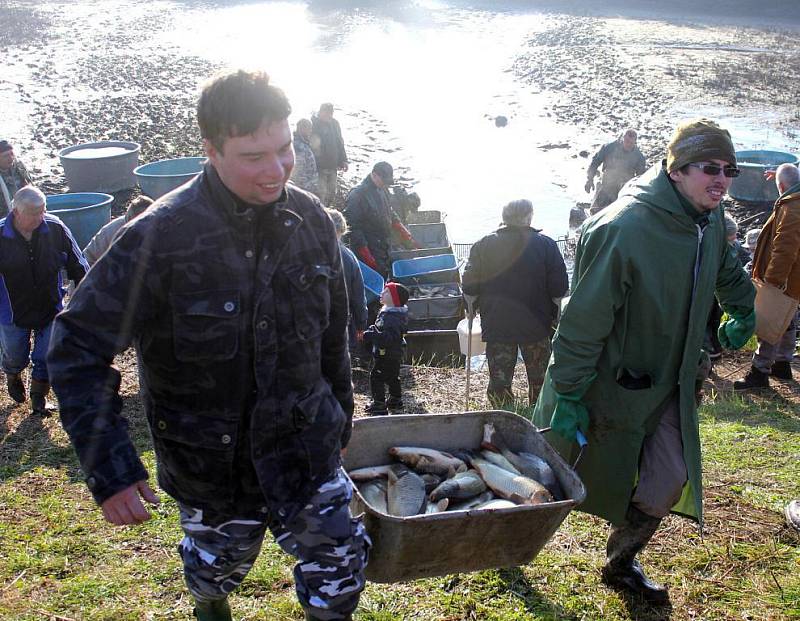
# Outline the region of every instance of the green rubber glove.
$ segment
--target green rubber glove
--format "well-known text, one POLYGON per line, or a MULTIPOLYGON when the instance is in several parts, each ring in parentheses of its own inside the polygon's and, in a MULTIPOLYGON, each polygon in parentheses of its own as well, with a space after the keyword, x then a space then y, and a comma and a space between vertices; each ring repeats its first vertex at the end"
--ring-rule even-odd
POLYGON ((721 324, 718 330, 718 337, 721 344, 724 348, 732 350, 739 349, 745 345, 753 334, 756 326, 756 318, 755 311, 751 310, 749 314, 742 316, 733 316, 721 324))
POLYGON ((558 395, 555 409, 552 416, 550 424, 553 431, 565 439, 571 442, 575 442, 578 429, 585 433, 588 429, 589 421, 589 414, 587 408, 579 401, 563 395, 558 395))
POLYGON ((576 432, 580 429, 585 435, 589 426, 589 412, 581 400, 597 376, 595 372, 590 377, 579 386, 567 392, 556 392, 556 405, 550 423, 552 430, 570 442, 576 442, 576 432))

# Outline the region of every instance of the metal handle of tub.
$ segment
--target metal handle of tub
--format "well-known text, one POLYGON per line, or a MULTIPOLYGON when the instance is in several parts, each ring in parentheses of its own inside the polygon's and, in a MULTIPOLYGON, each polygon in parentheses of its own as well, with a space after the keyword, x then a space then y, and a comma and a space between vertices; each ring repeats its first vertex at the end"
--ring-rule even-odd
MULTIPOLYGON (((579 452, 572 466, 573 469, 576 469, 582 457, 586 447, 588 445, 588 441, 583 432, 579 428, 576 432, 576 442, 579 446, 579 452)), ((544 427, 537 430, 542 434, 551 431, 552 427, 544 427)))

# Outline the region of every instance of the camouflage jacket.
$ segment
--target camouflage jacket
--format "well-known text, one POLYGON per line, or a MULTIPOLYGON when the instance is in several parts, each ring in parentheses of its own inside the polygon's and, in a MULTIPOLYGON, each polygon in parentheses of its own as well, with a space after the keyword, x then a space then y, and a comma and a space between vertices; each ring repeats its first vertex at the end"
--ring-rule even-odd
MULTIPOLYGON (((13 198, 14 194, 21 188, 33 182, 30 174, 22 163, 16 158, 10 168, 6 171, 0 171, 0 177, 5 185, 9 198, 13 198)), ((4 217, 10 212, 10 205, 6 200, 5 193, 0 189, 0 217, 4 217)))
POLYGON ((294 183, 303 189, 314 193, 318 192, 319 176, 315 157, 310 144, 302 136, 295 132, 293 142, 295 154, 295 166, 292 172, 291 179, 294 183))
POLYGON ((353 399, 346 336, 347 300, 334 226, 314 197, 290 185, 280 200, 259 212, 236 201, 210 165, 193 182, 162 198, 143 215, 128 224, 106 254, 100 258, 77 289, 68 309, 56 318, 48 363, 59 400, 62 421, 77 451, 89 487, 98 504, 147 475, 127 433, 127 422, 121 416, 120 375, 110 363, 133 342, 137 350, 142 399, 155 446, 160 487, 180 502, 212 511, 240 515, 269 507, 285 517, 300 508, 320 482, 331 476, 340 463, 340 450, 350 439, 353 399))

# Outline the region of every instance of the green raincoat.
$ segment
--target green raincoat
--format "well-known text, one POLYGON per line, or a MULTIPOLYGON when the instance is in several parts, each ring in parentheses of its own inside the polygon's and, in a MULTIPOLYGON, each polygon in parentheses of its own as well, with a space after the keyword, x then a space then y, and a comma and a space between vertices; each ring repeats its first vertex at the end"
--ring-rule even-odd
MULTIPOLYGON (((678 194, 661 166, 654 166, 632 185, 627 187, 618 201, 585 222, 576 252, 572 292, 553 341, 553 353, 533 417, 538 427, 549 426, 556 400, 556 393, 573 391, 598 374, 582 400, 589 412, 588 446, 577 470, 587 489, 587 497, 580 509, 619 524, 623 521, 637 479, 640 453, 645 435, 653 432, 671 395, 679 396, 684 459, 688 470, 688 481, 673 511, 702 521, 701 452, 694 389, 705 329, 715 290, 723 309, 738 315, 751 312, 755 293, 749 278, 728 250, 722 208, 714 209, 704 230, 685 212, 678 194), (616 381, 625 370, 633 377, 649 376, 652 387, 633 390, 624 388, 616 381)), ((568 459, 575 459, 576 446, 551 433, 547 439, 568 459)))

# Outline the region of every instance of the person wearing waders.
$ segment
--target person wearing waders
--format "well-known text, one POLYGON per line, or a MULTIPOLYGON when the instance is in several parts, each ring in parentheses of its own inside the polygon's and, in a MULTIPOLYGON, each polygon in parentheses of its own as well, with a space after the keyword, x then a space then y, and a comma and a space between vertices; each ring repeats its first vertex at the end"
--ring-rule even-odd
POLYGON ((153 440, 160 486, 177 501, 184 537, 178 548, 197 620, 231 621, 228 595, 238 587, 256 560, 268 528, 282 549, 299 560, 294 570, 296 593, 308 620, 351 620, 365 582, 364 572, 370 541, 360 520, 350 515, 351 484, 341 468, 341 452, 350 440, 353 396, 347 346, 347 298, 338 243, 332 222, 316 197, 287 182, 294 164, 288 100, 264 72, 222 74, 203 87, 196 114, 208 162, 198 178, 163 197, 125 228, 77 289, 67 311, 56 319, 49 356, 54 386, 60 401, 62 422, 76 450, 89 488, 107 520, 116 525, 137 524, 151 518, 143 502, 158 502, 121 415, 120 373, 111 366, 115 355, 136 346, 142 397, 153 440))
POLYGON ((569 460, 576 456, 575 437, 579 428, 589 441, 577 468, 588 494, 580 509, 611 521, 602 581, 611 587, 637 593, 652 603, 667 603, 668 590, 647 578, 637 558, 670 511, 694 519, 702 526, 701 454, 696 399, 702 345, 711 301, 714 294, 730 318, 719 327, 721 345, 736 350, 745 344, 755 330, 754 287, 727 244, 721 200, 738 171, 734 149, 729 133, 708 119, 698 119, 679 124, 667 147, 667 158, 625 189, 614 205, 586 220, 578 242, 570 300, 563 313, 553 343, 553 352, 533 418, 538 427, 551 425, 550 442, 569 460))
POLYGON ((645 159, 637 145, 637 132, 632 129, 627 129, 620 138, 603 146, 594 156, 587 172, 587 179, 584 190, 589 194, 595 187, 595 178, 602 165, 602 177, 597 189, 590 208, 590 213, 594 214, 608 206, 616 200, 621 189, 627 181, 643 173, 647 168, 645 159))

